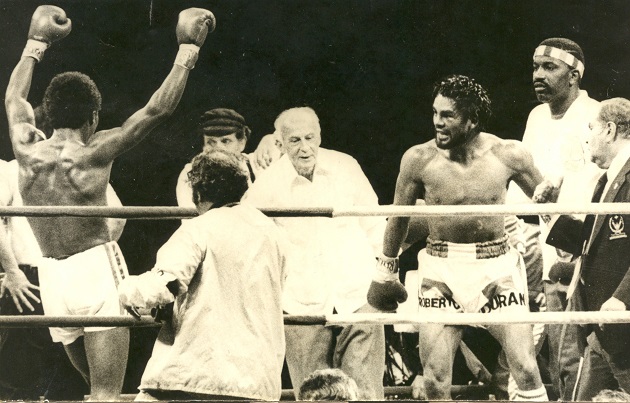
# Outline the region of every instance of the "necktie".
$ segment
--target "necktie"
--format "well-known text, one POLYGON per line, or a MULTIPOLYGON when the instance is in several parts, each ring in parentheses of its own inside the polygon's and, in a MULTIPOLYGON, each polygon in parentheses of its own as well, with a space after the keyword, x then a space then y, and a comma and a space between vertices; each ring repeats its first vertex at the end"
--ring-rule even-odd
MULTIPOLYGON (((591 214, 586 216, 582 231, 582 238, 583 242, 582 245, 583 253, 590 239, 594 224, 596 215, 591 214)), ((574 272, 571 282, 567 291, 567 299, 570 298, 575 290, 581 276, 582 267, 582 257, 581 255, 576 263, 576 269, 574 272)), ((599 203, 601 199, 604 189, 608 180, 606 172, 599 179, 596 185, 591 202, 594 203, 599 203)))

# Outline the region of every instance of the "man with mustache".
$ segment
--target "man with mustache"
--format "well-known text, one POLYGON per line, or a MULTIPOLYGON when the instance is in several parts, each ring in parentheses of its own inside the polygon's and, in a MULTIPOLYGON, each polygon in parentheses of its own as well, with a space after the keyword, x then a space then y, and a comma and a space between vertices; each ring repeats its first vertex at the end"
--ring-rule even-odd
MULTIPOLYGON (((589 97, 587 92, 579 87, 584 76, 585 62, 583 51, 577 43, 565 38, 550 38, 542 41, 533 54, 533 86, 538 101, 543 102, 530 112, 522 142, 533 156, 536 165, 546 179, 561 190, 557 202, 590 202, 591 192, 602 171, 590 159, 586 143, 589 134, 588 125, 599 109, 599 102, 589 97)), ((578 344, 581 339, 579 326, 551 324, 547 326, 549 349, 549 368, 554 389, 560 399, 572 401, 581 352, 578 344)), ((539 228, 542 243, 544 292, 548 311, 563 311, 567 309, 567 288, 573 272, 574 263, 570 254, 545 244, 547 229, 544 225, 539 228)), ((530 201, 517 189, 511 187, 508 198, 511 202, 525 203, 530 201)))
MULTIPOLYGON (((394 198, 395 205, 414 205, 418 199, 424 199, 427 205, 504 204, 509 183, 514 180, 530 197, 543 177, 534 165, 532 158, 519 141, 505 140, 481 131, 491 114, 490 100, 484 88, 467 76, 453 75, 442 80, 434 86, 433 121, 436 132, 434 140, 412 147, 403 155, 394 198)), ((418 254, 418 290, 411 297, 419 299, 419 312, 487 312, 516 313, 528 311, 526 278, 520 254, 509 245, 503 216, 444 216, 427 218, 428 229, 427 247, 418 254)), ((454 357, 463 335, 463 326, 424 324, 419 326, 419 352, 424 372, 426 400, 449 400, 454 357)), ((515 400, 548 401, 547 395, 536 364, 531 325, 488 325, 488 331, 501 343, 518 386, 515 400)), ((390 217, 387 223, 382 253, 378 260, 376 273, 368 294, 368 303, 381 310, 395 310, 398 303, 406 300, 407 294, 398 278, 398 255, 409 228, 410 217, 390 217)))

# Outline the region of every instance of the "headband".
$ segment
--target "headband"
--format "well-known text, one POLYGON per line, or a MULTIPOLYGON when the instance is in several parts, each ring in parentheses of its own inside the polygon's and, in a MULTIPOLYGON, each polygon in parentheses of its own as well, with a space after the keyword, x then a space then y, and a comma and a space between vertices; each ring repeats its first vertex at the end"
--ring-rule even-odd
POLYGON ((546 56, 554 58, 559 60, 565 63, 571 67, 578 70, 582 79, 584 74, 584 64, 572 54, 564 50, 555 47, 544 45, 542 45, 537 47, 535 51, 534 56, 546 56))

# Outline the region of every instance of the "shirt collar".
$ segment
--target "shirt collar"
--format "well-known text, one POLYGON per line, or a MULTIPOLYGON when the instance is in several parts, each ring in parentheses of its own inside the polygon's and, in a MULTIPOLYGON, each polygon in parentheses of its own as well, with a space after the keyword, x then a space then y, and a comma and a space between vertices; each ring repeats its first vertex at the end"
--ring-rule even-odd
POLYGON ((608 182, 614 181, 618 174, 619 174, 630 157, 630 144, 628 144, 618 152, 618 153, 613 159, 607 171, 608 182))
MULTIPOLYGON (((328 164, 328 157, 327 150, 319 146, 318 153, 313 175, 313 182, 317 176, 325 176, 329 173, 328 164)), ((286 174, 286 178, 292 182, 296 180, 309 180, 298 174, 298 173, 293 165, 290 160, 287 154, 285 154, 278 160, 278 164, 283 164, 284 171, 286 174)))

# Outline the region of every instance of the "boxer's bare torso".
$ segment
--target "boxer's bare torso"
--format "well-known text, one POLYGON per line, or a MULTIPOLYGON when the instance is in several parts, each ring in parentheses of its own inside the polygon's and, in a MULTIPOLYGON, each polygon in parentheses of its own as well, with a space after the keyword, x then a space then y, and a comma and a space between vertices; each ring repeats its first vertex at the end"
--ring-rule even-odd
MULTIPOLYGON (((82 142, 80 129, 57 129, 50 139, 39 141, 20 155, 19 187, 25 205, 42 206, 50 205, 69 206, 107 206, 106 190, 113 160, 106 161, 98 156, 104 154, 96 141, 88 140, 86 145, 82 142)), ((106 217, 39 217, 28 219, 44 256, 63 258, 109 241, 110 237, 106 217)), ((29 125, 21 125, 17 130, 25 131, 20 135, 30 137, 28 130, 37 130, 29 125)), ((98 138, 101 132, 93 134, 93 138, 98 138)))
MULTIPOLYGON (((470 141, 467 148, 463 150, 448 150, 440 149, 431 141, 414 147, 407 152, 403 160, 405 171, 401 171, 422 195, 427 205, 479 205, 504 204, 508 183, 513 180, 522 185, 531 193, 538 181, 528 169, 531 158, 525 153, 521 144, 515 141, 504 140, 487 133, 481 133, 470 141)), ((484 242, 500 238, 504 233, 504 216, 446 216, 427 218, 431 238, 458 243, 484 242)))

